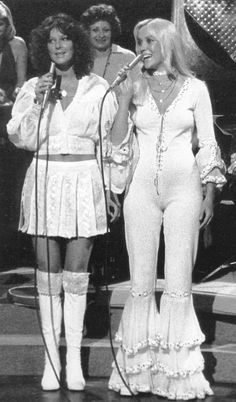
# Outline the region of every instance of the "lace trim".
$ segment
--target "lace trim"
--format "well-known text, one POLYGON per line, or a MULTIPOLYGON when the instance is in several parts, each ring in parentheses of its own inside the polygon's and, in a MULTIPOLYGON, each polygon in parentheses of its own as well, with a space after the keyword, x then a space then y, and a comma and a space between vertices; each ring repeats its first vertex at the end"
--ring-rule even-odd
POLYGON ((158 333, 154 339, 152 339, 150 338, 143 341, 138 342, 138 343, 135 347, 131 348, 121 342, 123 342, 123 340, 122 338, 117 332, 115 336, 115 341, 120 343, 121 345, 122 350, 128 355, 135 355, 141 350, 148 347, 153 348, 158 348, 161 342, 161 337, 158 333))
POLYGON ((182 97, 184 93, 185 93, 189 86, 189 84, 192 78, 187 78, 184 82, 177 96, 176 97, 163 114, 160 114, 159 110, 154 99, 148 86, 148 98, 150 103, 151 109, 158 113, 161 117, 161 126, 160 133, 156 146, 156 161, 157 165, 156 176, 154 182, 155 185, 158 193, 159 172, 163 169, 163 164, 164 152, 166 152, 168 147, 167 146, 165 138, 165 134, 166 130, 165 125, 165 118, 176 106, 176 105, 182 97))
POLYGON ((188 348, 192 348, 198 346, 200 346, 205 340, 205 336, 203 335, 196 339, 192 339, 191 341, 187 342, 174 342, 172 343, 164 341, 162 336, 158 333, 155 338, 149 338, 143 341, 137 342, 139 343, 135 346, 131 348, 124 344, 123 345, 123 340, 120 334, 116 333, 115 336, 115 341, 119 343, 120 343, 122 350, 128 355, 135 355, 141 350, 148 347, 151 349, 154 349, 160 347, 165 350, 175 350, 177 351, 184 347, 188 348))
POLYGON ((205 183, 211 182, 217 184, 224 184, 226 181, 224 177, 215 176, 211 175, 207 175, 203 180, 202 178, 202 184, 207 184, 205 183))
POLYGON ((187 342, 176 342, 174 343, 166 342, 162 340, 160 343, 161 348, 167 350, 179 350, 184 347, 190 348, 194 347, 199 346, 205 341, 205 336, 203 335, 196 339, 192 339, 191 341, 187 342))
POLYGON ((171 292, 165 291, 164 290, 163 295, 168 296, 172 298, 180 298, 189 297, 191 296, 191 292, 180 292, 182 291, 175 292, 171 292))
POLYGON ((197 368, 194 369, 184 370, 177 370, 175 371, 168 368, 163 364, 160 362, 158 362, 151 367, 151 372, 154 373, 160 372, 164 373, 167 377, 174 378, 180 378, 178 377, 185 378, 191 376, 195 375, 194 374, 202 372, 204 368, 204 362, 203 357, 201 363, 197 368))
POLYGON ((130 293, 132 297, 146 297, 152 294, 153 292, 154 294, 154 290, 153 289, 148 291, 146 290, 142 292, 137 292, 131 288, 131 289, 130 293))
MULTIPOLYGON (((199 152, 201 152, 201 148, 208 146, 210 147, 210 162, 203 168, 201 173, 200 175, 202 182, 205 178, 206 181, 206 176, 215 168, 219 168, 220 170, 224 169, 224 165, 223 161, 219 158, 218 152, 218 146, 215 142, 211 142, 209 141, 203 144, 200 144, 200 148, 199 152)), ((225 179, 222 178, 223 182, 225 182, 225 179)))
MULTIPOLYGON (((150 369, 151 373, 155 374, 159 372, 163 373, 166 377, 173 378, 185 378, 189 376, 193 376, 194 374, 202 372, 204 368, 204 360, 205 359, 201 358, 201 362, 198 367, 194 369, 182 370, 172 370, 167 367, 162 363, 159 360, 155 365, 151 359, 145 363, 141 364, 137 364, 126 368, 119 366, 120 371, 123 373, 130 375, 139 374, 144 371, 150 369)), ((114 369, 116 367, 114 363, 113 362, 112 366, 114 369)))
MULTIPOLYGON (((189 77, 184 82, 177 96, 176 97, 166 110, 164 114, 162 115, 164 116, 170 112, 171 110, 175 108, 180 98, 182 98, 183 94, 185 93, 189 86, 189 84, 192 79, 193 78, 189 77)), ((149 87, 148 88, 148 97, 152 110, 156 111, 159 115, 160 113, 158 107, 151 93, 151 91, 149 87)))
MULTIPOLYGON (((129 375, 136 374, 138 374, 142 372, 152 368, 154 365, 153 366, 153 362, 151 359, 147 362, 142 364, 138 364, 131 367, 124 368, 124 367, 119 366, 120 371, 129 375)), ((112 364, 113 369, 114 368, 116 368, 116 366, 114 362, 112 364)))
POLYGON ((81 295, 85 295, 87 292, 88 285, 89 279, 89 273, 78 273, 67 271, 63 271, 63 287, 65 292, 70 293, 81 295))
MULTIPOLYGON (((157 388, 153 389, 149 386, 141 386, 137 384, 131 383, 129 383, 129 386, 132 392, 132 393, 136 394, 140 392, 146 393, 150 392, 153 394, 173 400, 179 399, 181 400, 200 399, 204 399, 208 394, 209 396, 213 395, 213 391, 208 387, 204 391, 200 392, 191 392, 181 393, 175 394, 177 393, 165 391, 160 388, 157 388)), ((125 395, 125 394, 129 395, 128 390, 123 393, 124 388, 125 387, 120 384, 109 383, 109 389, 110 389, 116 392, 122 392, 120 393, 125 395)))
POLYGON ((37 270, 37 285, 38 293, 46 295, 58 295, 61 293, 62 287, 62 273, 50 273, 37 270))

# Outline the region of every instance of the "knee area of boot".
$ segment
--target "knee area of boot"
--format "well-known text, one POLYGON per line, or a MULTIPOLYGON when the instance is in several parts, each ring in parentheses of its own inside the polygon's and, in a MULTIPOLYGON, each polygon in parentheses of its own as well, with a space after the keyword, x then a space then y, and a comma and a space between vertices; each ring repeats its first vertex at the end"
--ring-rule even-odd
POLYGON ((39 270, 37 270, 37 287, 38 291, 40 294, 51 295, 57 295, 61 294, 62 288, 62 273, 50 273, 39 270))
POLYGON ((89 273, 81 273, 73 272, 64 270, 63 273, 63 288, 66 293, 69 293, 81 295, 85 295, 87 292, 88 285, 89 281, 89 273))

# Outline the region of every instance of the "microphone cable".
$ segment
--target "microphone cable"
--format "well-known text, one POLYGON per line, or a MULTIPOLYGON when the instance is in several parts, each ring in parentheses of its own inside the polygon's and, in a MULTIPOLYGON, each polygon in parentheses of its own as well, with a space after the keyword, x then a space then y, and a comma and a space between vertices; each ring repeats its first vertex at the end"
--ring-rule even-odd
MULTIPOLYGON (((37 250, 38 238, 39 237, 38 232, 38 170, 39 150, 39 146, 40 132, 42 117, 45 109, 41 106, 39 117, 38 119, 36 136, 37 140, 36 142, 35 165, 35 239, 34 243, 35 251, 34 281, 34 295, 36 310, 37 319, 44 347, 52 369, 59 384, 61 390, 65 397, 68 402, 72 402, 70 398, 68 397, 67 392, 58 376, 49 351, 45 337, 43 333, 42 324, 40 313, 40 306, 38 306, 37 293, 37 266, 38 254, 37 250)), ((46 247, 48 274, 48 289, 50 301, 50 310, 51 324, 55 345, 57 345, 55 332, 53 310, 52 301, 50 270, 49 240, 46 235, 46 247)), ((46 178, 48 169, 48 159, 49 155, 47 146, 47 154, 46 165, 45 178, 46 178)), ((45 198, 45 220, 47 224, 47 203, 45 198)), ((45 181, 45 188, 44 195, 46 198, 46 180, 45 181)), ((48 146, 48 137, 47 139, 47 144, 48 146)))
MULTIPOLYGON (((103 157, 102 134, 102 116, 104 104, 106 97, 110 91, 110 87, 104 95, 101 102, 99 114, 99 118, 98 131, 100 146, 100 151, 99 156, 101 172, 103 190, 105 202, 106 220, 106 230, 105 237, 106 235, 105 250, 105 260, 104 271, 105 285, 106 293, 108 308, 108 332, 111 350, 115 365, 118 373, 124 385, 130 393, 133 400, 133 397, 137 402, 141 402, 140 398, 135 394, 134 394, 129 385, 122 374, 120 368, 118 364, 113 342, 112 336, 111 325, 111 312, 109 300, 108 275, 108 262, 107 264, 108 256, 108 245, 109 225, 108 204, 107 206, 106 190, 104 170, 103 163, 103 157)), ((110 182, 109 185, 110 187, 110 182)))

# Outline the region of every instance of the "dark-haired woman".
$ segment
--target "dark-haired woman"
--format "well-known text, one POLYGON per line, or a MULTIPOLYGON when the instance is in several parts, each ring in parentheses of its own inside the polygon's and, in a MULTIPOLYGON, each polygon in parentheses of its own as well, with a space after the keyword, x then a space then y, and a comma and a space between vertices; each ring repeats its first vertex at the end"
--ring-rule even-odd
MULTIPOLYGON (((34 158, 27 172, 24 184, 21 203, 20 230, 33 236, 38 265, 37 282, 43 331, 50 357, 57 375, 54 373, 46 353, 45 367, 41 385, 44 390, 54 390, 59 388, 59 379, 61 367, 58 350, 60 336, 62 315, 61 293, 64 289, 64 319, 67 348, 66 367, 66 376, 68 389, 78 391, 84 389, 85 382, 81 368, 80 350, 89 276, 87 269, 95 235, 106 233, 105 197, 103 190, 101 173, 95 153, 99 146, 98 125, 101 100, 108 86, 106 81, 91 72, 93 64, 88 37, 77 22, 71 17, 64 14, 58 14, 47 18, 31 33, 30 51, 31 59, 39 74, 39 78, 35 77, 25 83, 16 100, 8 127, 9 138, 18 147, 34 151, 39 156, 34 158), (48 73, 51 61, 55 63, 55 77, 61 76, 60 90, 56 97, 50 96, 42 115, 39 137, 37 147, 37 130, 44 93, 50 89, 52 94, 56 94, 53 74, 48 73), (63 242, 65 249, 64 266, 61 260, 61 246, 63 242)), ((108 135, 117 109, 115 96, 110 92, 104 105, 102 124, 103 148, 105 154, 109 147, 108 135)), ((113 219, 118 212, 115 204, 109 211, 113 219)), ((119 147, 113 150, 113 155, 119 155, 119 147)))
MULTIPOLYGON (((81 16, 80 20, 88 33, 90 38, 90 42, 94 51, 94 63, 93 72, 101 76, 107 80, 110 85, 116 77, 121 68, 125 65, 129 63, 135 58, 135 54, 131 51, 120 46, 114 43, 121 34, 121 23, 114 8, 110 5, 104 4, 100 4, 89 7, 81 16)), ((118 87, 116 87, 114 91, 118 92, 118 87)))

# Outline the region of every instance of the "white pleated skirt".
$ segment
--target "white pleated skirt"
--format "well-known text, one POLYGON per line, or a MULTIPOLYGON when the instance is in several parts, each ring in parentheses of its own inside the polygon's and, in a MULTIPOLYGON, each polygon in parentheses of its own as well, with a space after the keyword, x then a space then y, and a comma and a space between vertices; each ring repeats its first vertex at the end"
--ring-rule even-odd
POLYGON ((105 195, 103 190, 101 172, 96 160, 91 160, 71 162, 46 161, 39 159, 37 168, 35 157, 27 171, 22 191, 19 230, 26 233, 33 235, 70 238, 79 237, 89 237, 106 233, 106 228, 105 195))

